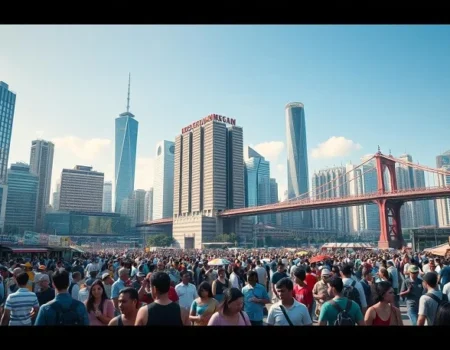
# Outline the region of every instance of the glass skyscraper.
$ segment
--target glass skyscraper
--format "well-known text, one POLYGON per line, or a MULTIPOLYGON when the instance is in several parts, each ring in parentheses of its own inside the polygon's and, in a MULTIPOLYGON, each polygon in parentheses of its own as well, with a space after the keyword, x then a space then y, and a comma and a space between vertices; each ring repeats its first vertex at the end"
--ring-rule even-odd
POLYGON ((123 200, 132 196, 134 189, 135 176, 136 154, 138 130, 138 122, 133 114, 129 112, 129 103, 130 85, 129 83, 128 92, 128 96, 127 111, 121 114, 115 121, 115 212, 120 213, 123 200))
POLYGON ((4 184, 6 182, 8 162, 13 120, 15 108, 16 94, 10 91, 8 86, 9 85, 0 80, 0 184, 4 184))
MULTIPOLYGON (((302 103, 293 102, 286 105, 285 110, 286 125, 287 145, 287 160, 288 182, 288 199, 297 198, 297 199, 308 198, 309 186, 308 163, 306 135, 306 129, 304 107, 302 103)), ((311 228, 312 224, 311 213, 310 211, 291 212, 290 217, 291 226, 293 229, 300 228, 311 228)))

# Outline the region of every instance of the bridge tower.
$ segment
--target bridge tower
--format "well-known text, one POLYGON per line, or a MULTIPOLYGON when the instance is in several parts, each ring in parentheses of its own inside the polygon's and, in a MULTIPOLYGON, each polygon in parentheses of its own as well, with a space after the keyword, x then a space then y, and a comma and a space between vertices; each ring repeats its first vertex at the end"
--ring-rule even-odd
MULTIPOLYGON (((401 249, 404 245, 404 241, 401 228, 400 209, 404 203, 403 201, 387 199, 381 199, 375 201, 379 208, 380 222, 380 238, 377 246, 381 249, 386 249, 390 248, 401 249)), ((397 191, 397 183, 394 159, 384 156, 378 149, 378 153, 375 155, 378 189, 378 193, 382 194, 386 193, 386 186, 384 177, 384 173, 387 168, 390 176, 390 187, 391 191, 397 191)))

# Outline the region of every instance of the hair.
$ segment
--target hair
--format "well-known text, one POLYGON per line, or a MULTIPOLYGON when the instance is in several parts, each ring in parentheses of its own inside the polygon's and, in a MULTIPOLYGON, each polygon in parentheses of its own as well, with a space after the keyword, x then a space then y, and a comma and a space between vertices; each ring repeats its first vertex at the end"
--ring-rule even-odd
POLYGON ((152 274, 151 279, 151 285, 157 290, 159 294, 163 294, 168 293, 168 292, 170 288, 170 282, 171 282, 170 278, 168 274, 164 272, 157 272, 152 274))
POLYGON ((257 272, 253 270, 249 270, 251 271, 248 271, 247 276, 247 280, 251 279, 252 278, 256 278, 256 282, 259 283, 259 280, 257 272))
POLYGON ((119 295, 122 294, 128 294, 130 299, 132 300, 136 300, 137 301, 136 305, 136 309, 140 307, 139 302, 139 297, 138 292, 135 288, 129 287, 125 287, 127 288, 122 289, 119 291, 119 295))
POLYGON ((423 278, 423 279, 431 288, 435 288, 437 284, 438 278, 438 276, 436 272, 427 272, 423 278))
POLYGON ((376 284, 376 294, 377 292, 376 302, 380 302, 384 301, 384 296, 392 287, 391 283, 386 281, 382 281, 376 284))
POLYGON ((118 272, 119 277, 120 277, 129 273, 129 270, 127 268, 123 267, 124 268, 120 268, 118 272))
POLYGON ((283 278, 276 283, 276 289, 280 289, 285 286, 288 291, 292 291, 294 286, 292 281, 290 278, 284 277, 286 278, 283 278))
POLYGON ((28 281, 29 281, 29 277, 27 273, 25 272, 21 272, 16 276, 16 280, 19 286, 23 286, 27 285, 28 281))
POLYGON ((371 270, 370 268, 364 267, 362 270, 362 275, 365 277, 369 275, 371 275, 371 270))
POLYGON ((86 303, 87 312, 94 311, 94 303, 95 299, 93 295, 93 290, 94 286, 99 285, 102 289, 101 301, 99 307, 100 311, 103 312, 103 308, 104 302, 108 298, 102 281, 98 279, 94 281, 89 290, 89 294, 88 299, 86 303))
POLYGON ((189 275, 190 278, 190 273, 186 270, 185 270, 180 273, 180 277, 184 277, 185 275, 189 275))
POLYGON ((310 265, 306 266, 306 273, 311 273, 312 271, 310 266, 308 266, 310 265))
POLYGON ((437 312, 433 325, 437 326, 446 325, 448 326, 450 323, 450 303, 448 302, 443 302, 438 309, 437 312))
POLYGON ((331 269, 332 272, 338 275, 340 274, 340 271, 339 266, 335 265, 333 265, 331 269))
POLYGON ((352 267, 350 264, 345 264, 342 268, 342 274, 347 277, 350 277, 352 273, 353 268, 352 267))
POLYGON ((285 266, 282 262, 281 260, 280 260, 277 265, 277 267, 281 267, 280 266, 284 268, 285 266))
POLYGON ((238 265, 234 265, 233 267, 233 271, 235 274, 239 274, 238 273, 240 269, 238 265))
POLYGON ((302 281, 304 281, 306 278, 306 273, 305 269, 301 268, 296 268, 294 272, 294 276, 302 281))
POLYGON ((208 292, 208 296, 209 298, 213 298, 212 288, 210 284, 206 281, 203 281, 198 287, 198 293, 199 297, 201 295, 201 291, 206 291, 208 292))
POLYGON ((72 274, 72 278, 75 278, 80 277, 81 279, 81 273, 77 271, 72 274))
POLYGON ((62 270, 58 269, 53 273, 52 277, 53 283, 57 291, 59 291, 64 290, 68 288, 70 283, 69 277, 69 273, 65 270, 62 270))
POLYGON ((221 307, 223 313, 227 315, 229 308, 229 304, 235 301, 240 298, 244 298, 242 292, 237 288, 229 288, 224 291, 224 299, 220 307, 221 307))
POLYGON ((342 291, 344 287, 342 279, 339 277, 336 276, 327 281, 327 282, 331 288, 332 287, 335 288, 338 294, 339 292, 339 295, 342 291))
POLYGON ((379 274, 380 272, 383 276, 384 277, 388 279, 389 279, 389 274, 386 268, 382 267, 379 270, 379 274))
POLYGON ((219 273, 224 272, 225 274, 226 270, 222 267, 221 266, 218 270, 218 274, 221 274, 219 273))

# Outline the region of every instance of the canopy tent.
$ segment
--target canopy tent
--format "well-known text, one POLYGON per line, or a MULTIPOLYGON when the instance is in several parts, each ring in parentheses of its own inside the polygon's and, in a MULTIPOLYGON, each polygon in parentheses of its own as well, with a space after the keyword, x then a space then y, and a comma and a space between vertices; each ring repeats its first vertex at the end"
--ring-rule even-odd
POLYGON ((372 249, 374 248, 371 244, 365 243, 326 243, 320 248, 323 249, 372 249))
POLYGON ((425 249, 425 252, 428 252, 434 255, 441 256, 446 256, 447 254, 450 250, 450 245, 449 243, 445 243, 434 247, 425 249))

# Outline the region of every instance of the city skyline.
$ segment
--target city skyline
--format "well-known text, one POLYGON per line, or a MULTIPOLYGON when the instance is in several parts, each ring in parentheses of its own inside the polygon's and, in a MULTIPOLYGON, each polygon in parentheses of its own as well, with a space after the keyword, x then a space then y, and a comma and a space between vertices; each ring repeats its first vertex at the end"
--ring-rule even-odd
POLYGON ((162 27, 118 26, 62 26, 57 32, 54 26, 3 26, 0 30, 0 38, 7 48, 0 59, 0 77, 17 96, 9 164, 29 160, 29 141, 40 138, 56 143, 52 182, 52 192, 62 169, 85 163, 106 174, 105 180, 114 180, 114 118, 125 106, 125 80, 130 69, 134 77, 133 110, 139 118, 141 136, 137 148, 135 189, 148 189, 152 186, 154 149, 159 140, 174 140, 182 126, 212 113, 217 113, 237 119, 245 134, 243 146, 251 146, 271 163, 271 176, 278 181, 280 199, 287 187, 286 160, 286 143, 283 106, 297 100, 305 105, 309 173, 351 161, 357 165, 362 155, 375 153, 378 143, 383 152, 398 155, 407 152, 418 162, 435 167, 435 156, 449 150, 443 124, 450 106, 447 96, 450 89, 450 70, 445 63, 450 51, 442 43, 450 32, 448 28, 435 26, 301 26, 297 27, 187 26, 162 27), (129 53, 116 58, 113 53, 120 42, 129 53), (26 46, 36 51, 32 60, 23 51, 26 46), (43 82, 38 90, 30 80, 43 82), (222 82, 212 89, 209 81, 222 82), (174 53, 184 50, 182 59, 174 53), (423 125, 424 118, 435 122, 423 125), (138 44, 143 39, 147 45, 138 44))

